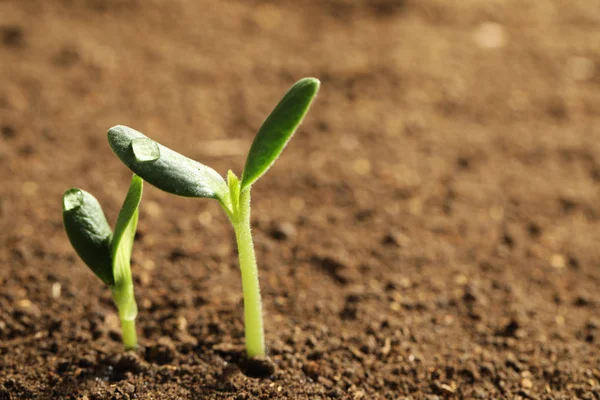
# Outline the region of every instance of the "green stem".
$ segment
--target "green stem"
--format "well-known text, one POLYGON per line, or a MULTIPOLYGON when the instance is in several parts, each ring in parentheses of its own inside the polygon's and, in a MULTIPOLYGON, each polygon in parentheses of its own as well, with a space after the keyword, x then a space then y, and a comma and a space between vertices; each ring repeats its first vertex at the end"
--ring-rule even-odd
POLYGON ((234 214, 232 220, 236 236, 242 280, 244 304, 244 313, 246 349, 248 358, 265 356, 264 335, 260 289, 258 271, 251 232, 250 217, 250 189, 240 192, 238 208, 234 210, 234 214))
POLYGON ((135 323, 135 319, 131 320, 127 320, 121 317, 122 339, 126 350, 135 349, 137 346, 137 339, 135 323))
POLYGON ((135 325, 135 320, 137 316, 138 310, 134 295, 133 284, 126 284, 122 285, 116 285, 112 287, 113 299, 118 309, 122 331, 122 338, 124 346, 126 350, 135 349, 137 346, 137 337, 135 325))

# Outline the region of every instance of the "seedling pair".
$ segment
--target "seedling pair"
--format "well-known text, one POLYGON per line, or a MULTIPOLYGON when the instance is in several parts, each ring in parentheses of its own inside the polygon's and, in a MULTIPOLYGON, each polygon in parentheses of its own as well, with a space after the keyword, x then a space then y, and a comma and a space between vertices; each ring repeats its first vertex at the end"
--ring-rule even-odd
POLYGON ((108 140, 114 152, 129 169, 149 183, 166 192, 187 197, 213 198, 219 202, 233 226, 237 243, 243 290, 246 351, 249 358, 265 355, 263 320, 258 273, 250 225, 250 194, 252 185, 268 170, 279 156, 303 119, 318 91, 320 83, 316 78, 304 78, 294 84, 267 118, 256 135, 249 151, 241 178, 239 178, 229 169, 226 181, 213 169, 178 153, 152 140, 136 130, 123 126, 115 126, 108 131, 108 140))

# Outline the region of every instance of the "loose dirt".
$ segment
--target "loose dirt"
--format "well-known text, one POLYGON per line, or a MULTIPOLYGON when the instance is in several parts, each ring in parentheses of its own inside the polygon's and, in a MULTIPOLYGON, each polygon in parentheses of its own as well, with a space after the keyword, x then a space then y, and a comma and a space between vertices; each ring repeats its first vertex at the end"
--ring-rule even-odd
POLYGON ((0 399, 409 399, 600 399, 600 7, 592 0, 522 1, 363 0, 307 1, 0 0, 0 399), (307 119, 274 168, 253 189, 253 224, 263 292, 267 342, 274 373, 261 379, 244 361, 241 287, 233 233, 216 201, 172 197, 146 184, 133 260, 141 347, 136 352, 122 353, 118 322, 108 289, 78 259, 61 227, 61 195, 69 186, 81 187, 97 196, 113 226, 131 175, 112 153, 104 135, 116 123, 132 126, 165 145, 226 173, 230 167, 239 175, 255 131, 286 89, 304 75, 322 79, 322 91, 307 119))

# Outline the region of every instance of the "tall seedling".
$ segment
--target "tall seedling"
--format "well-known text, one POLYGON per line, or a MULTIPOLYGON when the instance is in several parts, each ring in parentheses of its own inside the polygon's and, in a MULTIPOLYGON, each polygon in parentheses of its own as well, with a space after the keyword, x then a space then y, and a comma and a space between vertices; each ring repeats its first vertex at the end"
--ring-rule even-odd
POLYGON ((125 165, 146 181, 164 191, 181 196, 211 198, 216 199, 221 205, 233 226, 237 242, 243 289, 246 350, 248 358, 265 356, 264 333, 261 300, 257 267, 250 225, 250 194, 252 185, 270 168, 279 156, 303 119, 319 89, 320 83, 316 78, 304 78, 293 85, 261 126, 250 148, 241 178, 239 178, 229 169, 226 181, 214 170, 161 145, 135 130, 125 126, 115 126, 108 131, 108 140, 113 150, 125 165))

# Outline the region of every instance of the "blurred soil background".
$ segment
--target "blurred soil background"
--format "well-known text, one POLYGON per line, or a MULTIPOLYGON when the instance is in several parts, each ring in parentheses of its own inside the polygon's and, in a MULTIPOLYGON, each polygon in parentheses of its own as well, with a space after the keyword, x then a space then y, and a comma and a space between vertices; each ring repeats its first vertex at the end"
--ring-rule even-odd
POLYGON ((595 0, 340 0, 322 1, 0 0, 0 399, 248 399, 252 398, 343 399, 600 399, 600 4, 595 0), (253 223, 263 291, 267 341, 276 370, 270 378, 249 378, 238 367, 243 351, 242 296, 233 232, 215 201, 172 197, 146 184, 132 266, 137 286, 139 350, 122 355, 118 322, 109 292, 75 255, 61 226, 61 195, 73 185, 97 196, 113 226, 131 174, 112 153, 106 139, 106 129, 119 123, 134 127, 165 145, 226 173, 230 167, 239 175, 255 131, 289 86, 304 75, 322 79, 322 91, 307 119, 276 165, 253 189, 253 223))

